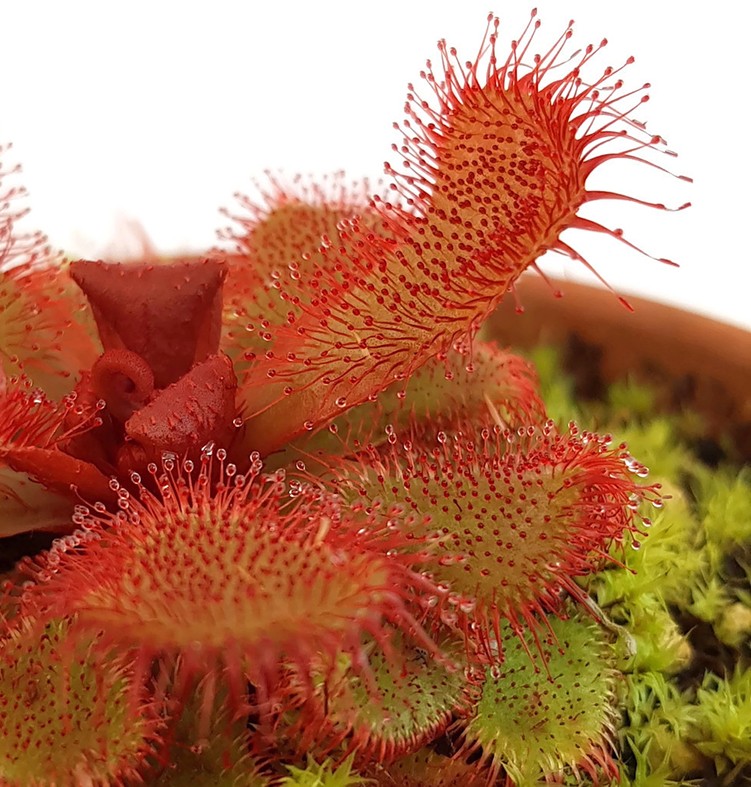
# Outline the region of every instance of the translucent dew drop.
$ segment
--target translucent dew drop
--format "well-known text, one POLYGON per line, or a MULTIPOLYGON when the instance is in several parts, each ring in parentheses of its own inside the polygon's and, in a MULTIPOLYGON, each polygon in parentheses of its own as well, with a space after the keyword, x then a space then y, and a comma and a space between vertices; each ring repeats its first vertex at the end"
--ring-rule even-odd
POLYGON ((475 610, 476 606, 476 600, 469 598, 465 598, 459 603, 458 607, 459 611, 464 614, 471 614, 475 610))

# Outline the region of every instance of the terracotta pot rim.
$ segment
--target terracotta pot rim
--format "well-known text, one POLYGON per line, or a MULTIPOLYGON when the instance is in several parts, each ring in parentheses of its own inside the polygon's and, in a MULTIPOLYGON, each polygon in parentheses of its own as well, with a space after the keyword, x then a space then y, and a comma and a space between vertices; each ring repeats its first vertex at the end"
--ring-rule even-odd
POLYGON ((489 330, 497 342, 527 348, 541 344, 571 345, 572 336, 583 352, 591 352, 605 381, 640 372, 657 372, 663 377, 681 384, 689 393, 685 403, 707 416, 711 431, 723 431, 730 425, 751 435, 751 331, 683 309, 639 297, 628 297, 634 311, 628 311, 608 290, 571 281, 552 280, 549 285, 538 275, 525 275, 516 283, 515 293, 524 310, 517 314, 515 300, 510 294, 488 321, 489 330), (563 297, 554 297, 558 287, 563 293, 563 297))

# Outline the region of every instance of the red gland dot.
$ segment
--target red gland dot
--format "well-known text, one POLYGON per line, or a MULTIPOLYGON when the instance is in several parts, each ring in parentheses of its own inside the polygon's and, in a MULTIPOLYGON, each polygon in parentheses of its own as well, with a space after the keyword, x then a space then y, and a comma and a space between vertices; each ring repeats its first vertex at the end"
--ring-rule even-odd
POLYGON ((147 362, 137 353, 123 349, 106 350, 92 367, 91 382, 95 394, 105 401, 110 412, 114 418, 124 422, 135 412, 146 404, 154 390, 154 374, 147 362))

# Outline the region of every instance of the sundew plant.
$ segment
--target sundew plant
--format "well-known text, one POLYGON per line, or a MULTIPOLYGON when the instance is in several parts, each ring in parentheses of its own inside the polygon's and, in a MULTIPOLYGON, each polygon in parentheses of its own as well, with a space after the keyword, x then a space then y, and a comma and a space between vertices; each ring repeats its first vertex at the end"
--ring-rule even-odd
MULTIPOLYGON (((507 52, 497 46, 499 20, 491 14, 470 60, 443 42, 409 93, 383 188, 337 176, 323 181, 272 178, 257 201, 240 197, 215 248, 195 257, 75 261, 51 250, 44 236, 19 230, 26 199, 8 146, 0 151, 0 546, 26 544, 26 556, 9 569, 0 596, 0 785, 462 785, 601 784, 664 772, 665 780, 712 759, 723 774, 744 767, 743 723, 751 728, 747 677, 707 678, 689 703, 666 677, 685 662, 687 643, 668 612, 669 593, 647 598, 638 547, 668 495, 624 443, 549 412, 534 363, 485 337, 482 324, 544 252, 554 251, 594 271, 564 230, 600 233, 632 246, 622 232, 581 215, 585 204, 602 199, 668 210, 642 195, 587 188, 588 176, 616 159, 671 174, 665 142, 639 119, 648 86, 625 86, 629 62, 608 66, 604 45, 573 46, 571 26, 544 43, 536 13, 507 52), (724 695, 739 714, 737 735, 718 715, 724 695), (624 598, 640 599, 648 617, 625 616, 624 598), (715 713, 699 721, 699 699, 715 713)), ((704 584, 703 610, 744 603, 704 584)), ((726 624, 743 640, 736 618, 726 624)))

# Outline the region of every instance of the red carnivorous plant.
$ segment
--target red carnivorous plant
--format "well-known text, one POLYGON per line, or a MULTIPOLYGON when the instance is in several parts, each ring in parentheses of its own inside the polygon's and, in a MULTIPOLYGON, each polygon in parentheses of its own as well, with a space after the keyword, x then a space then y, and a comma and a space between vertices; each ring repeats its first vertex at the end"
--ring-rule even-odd
POLYGON ((613 632, 577 580, 599 570, 639 528, 638 503, 659 497, 625 447, 574 426, 562 431, 547 418, 531 364, 480 336, 483 321, 546 250, 589 264, 560 234, 573 228, 623 236, 580 215, 584 203, 608 198, 664 207, 615 192, 587 189, 589 174, 611 160, 653 161, 665 144, 630 116, 647 93, 623 90, 619 69, 594 70, 604 44, 566 55, 571 28, 539 56, 532 50, 539 24, 536 14, 505 57, 497 49, 498 19, 491 16, 476 59, 465 62, 443 41, 437 66, 428 63, 420 91, 411 85, 388 188, 376 196, 337 177, 320 185, 273 180, 262 205, 243 197, 223 248, 192 258, 73 262, 51 252, 41 235, 20 234, 16 170, 0 170, 0 534, 8 545, 30 530, 51 531, 49 549, 19 562, 5 584, 0 612, 0 783, 9 784, 288 784, 349 784, 517 784, 575 776, 603 782, 615 773, 613 632))

